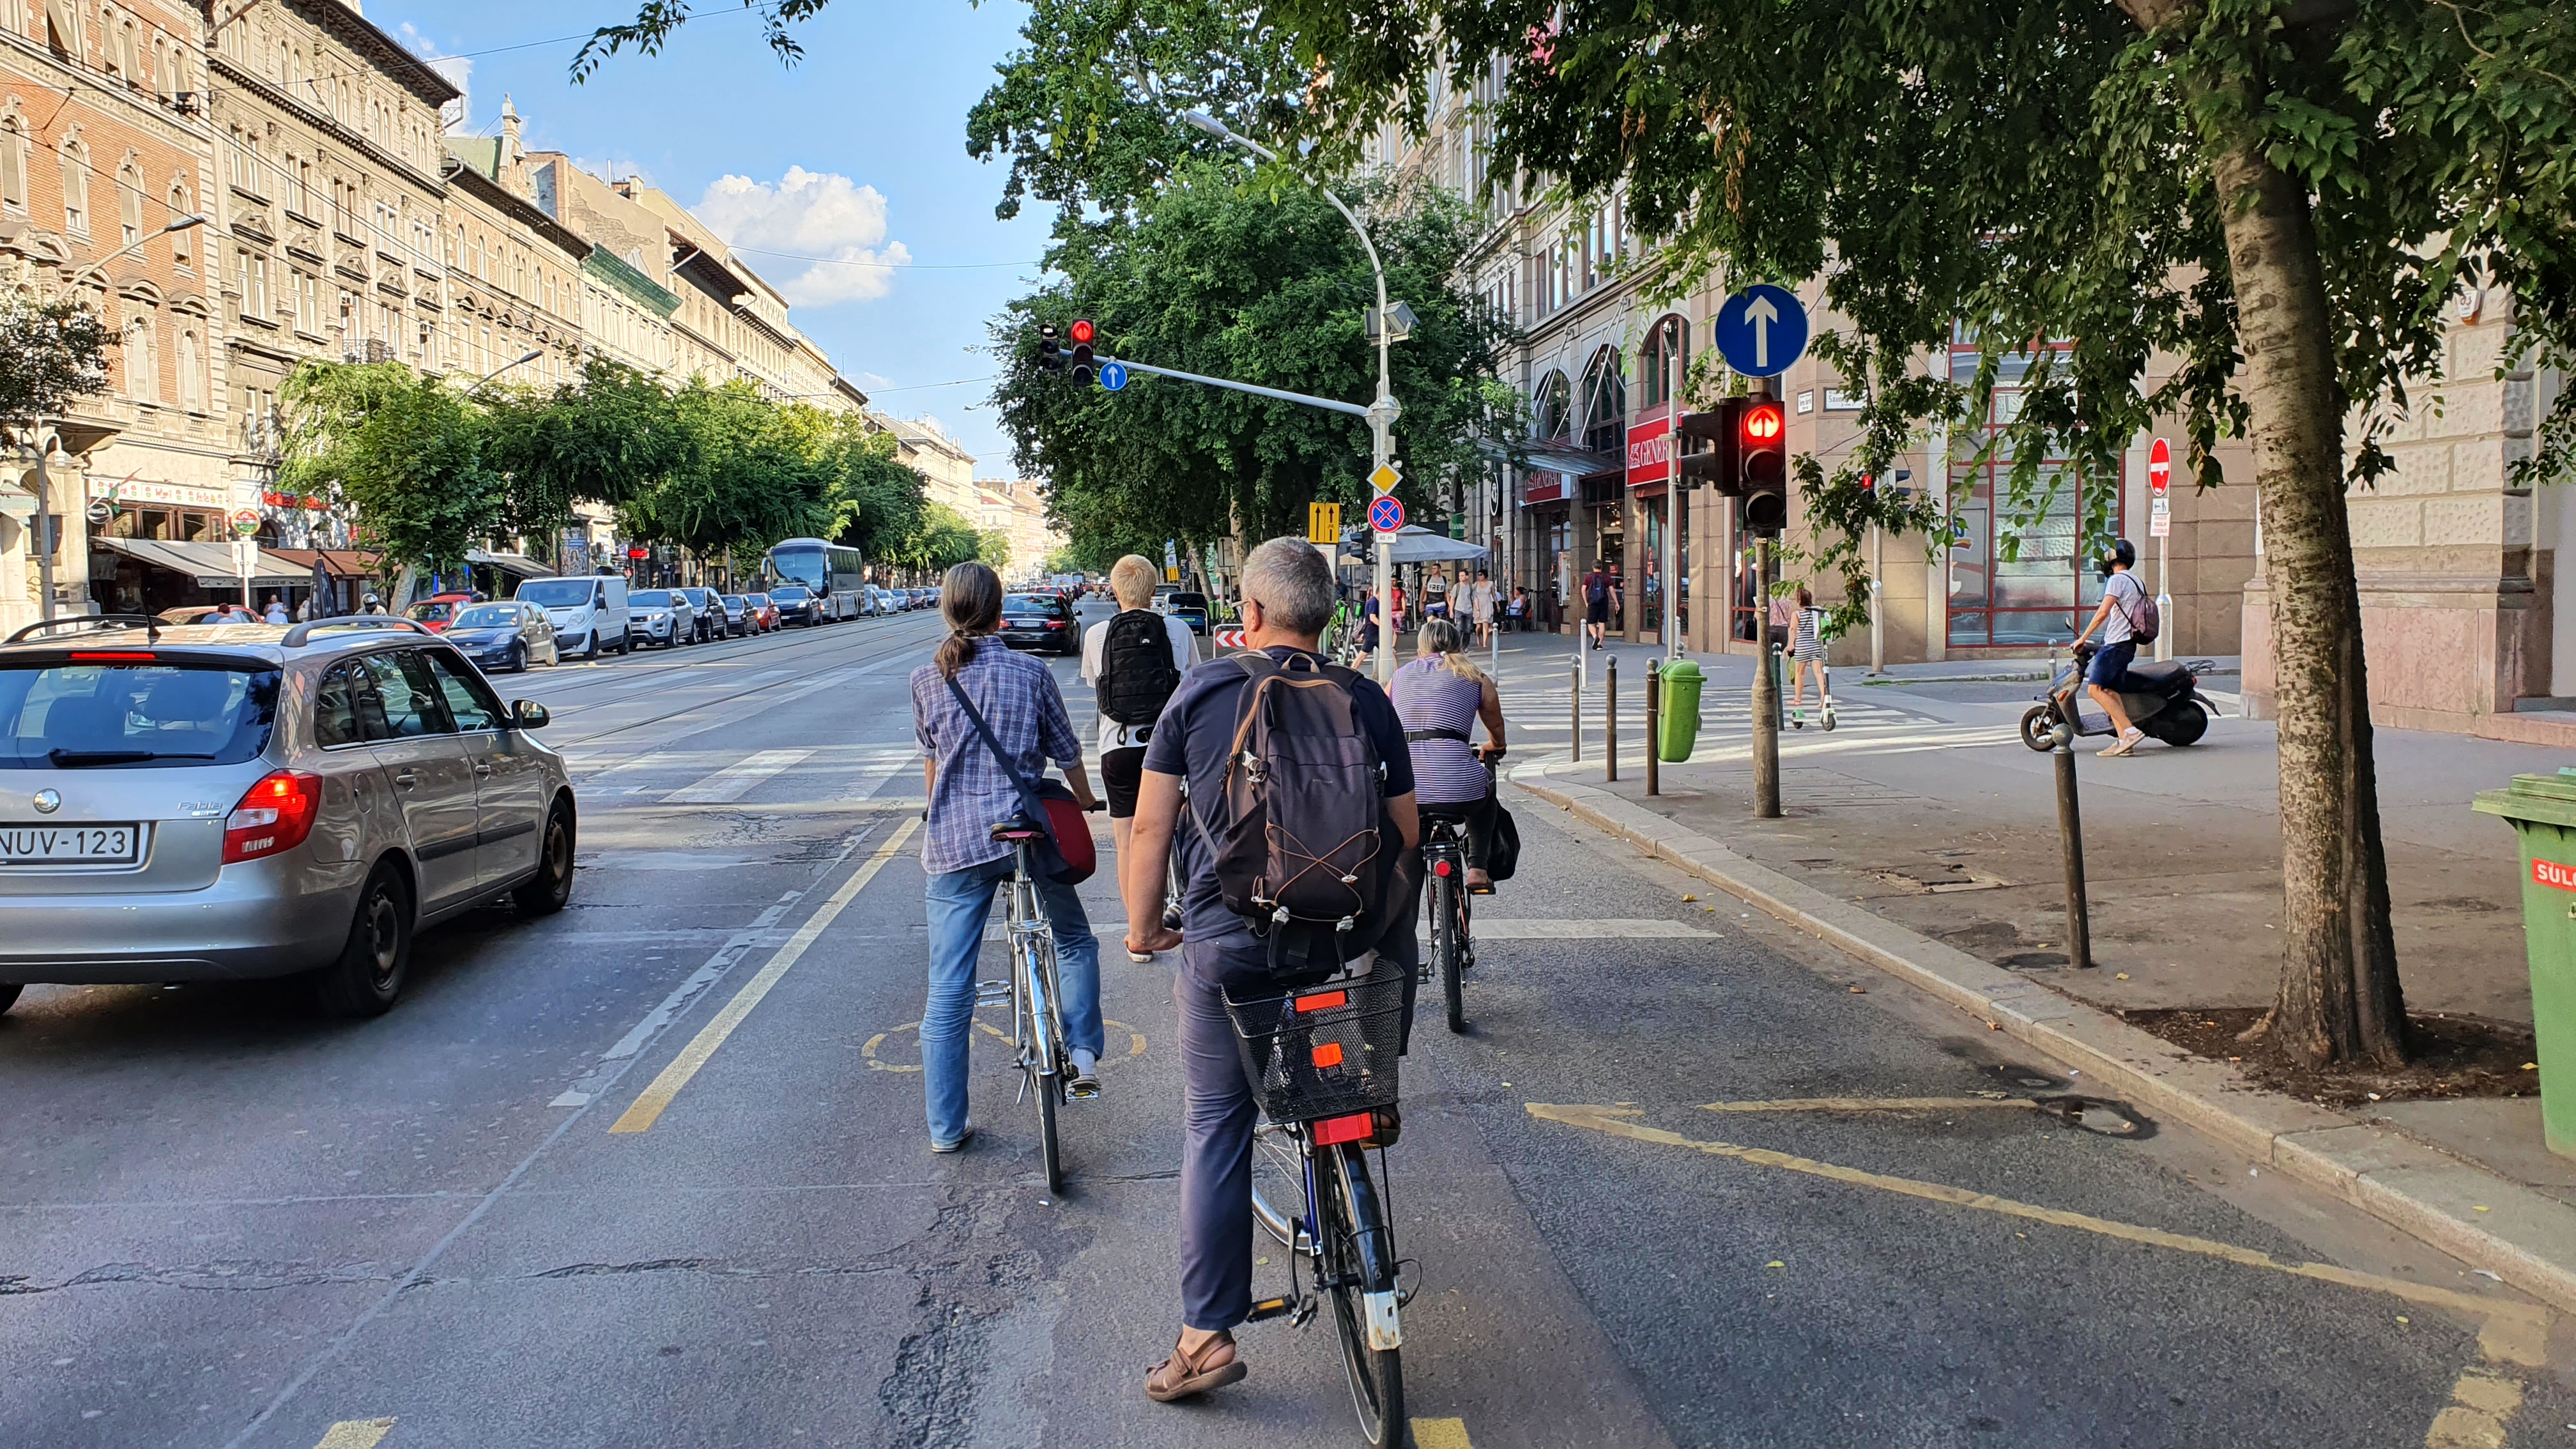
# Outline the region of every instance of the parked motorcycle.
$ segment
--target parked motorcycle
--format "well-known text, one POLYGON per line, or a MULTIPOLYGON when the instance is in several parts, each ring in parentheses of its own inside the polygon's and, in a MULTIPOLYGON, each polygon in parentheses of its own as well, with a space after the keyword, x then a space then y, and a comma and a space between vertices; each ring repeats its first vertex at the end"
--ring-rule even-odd
MULTIPOLYGON (((2203 736, 2216 706, 2196 690, 2196 676, 2185 664, 2171 660, 2133 663, 2126 672, 2121 698, 2131 720, 2146 736, 2174 746, 2190 746, 2203 736)), ((2070 665, 2056 675, 2041 703, 2024 714, 2020 727, 2021 739, 2032 751, 2047 752, 2054 747, 2053 730, 2062 720, 2070 724, 2077 736, 2110 736, 2115 730, 2107 714, 2085 715, 2079 703, 2089 700, 2083 677, 2098 647, 2089 641, 2073 648, 2070 665)))

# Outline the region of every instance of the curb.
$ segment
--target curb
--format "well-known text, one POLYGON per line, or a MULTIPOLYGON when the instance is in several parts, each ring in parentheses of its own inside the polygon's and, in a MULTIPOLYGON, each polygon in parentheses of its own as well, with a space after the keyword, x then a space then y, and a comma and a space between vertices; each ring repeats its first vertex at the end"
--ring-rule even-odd
POLYGON ((2394 1131, 2250 1085, 2228 1065, 2197 1058, 2121 1020, 1747 859, 1713 839, 1596 787, 1547 778, 1543 766, 1512 773, 1510 783, 1862 961, 1980 1018, 1989 1026, 2072 1065, 2142 1108, 2193 1127, 2257 1161, 2333 1193, 2365 1212, 2561 1310, 2576 1312, 2576 1208, 2394 1131))

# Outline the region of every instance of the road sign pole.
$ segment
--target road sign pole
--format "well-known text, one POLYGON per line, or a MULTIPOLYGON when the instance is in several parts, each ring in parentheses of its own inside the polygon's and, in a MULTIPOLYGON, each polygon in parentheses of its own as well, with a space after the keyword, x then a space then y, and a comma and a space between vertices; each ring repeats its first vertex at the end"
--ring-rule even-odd
POLYGON ((48 622, 56 616, 57 605, 53 558, 54 528, 50 525, 51 507, 50 483, 46 465, 47 445, 40 439, 36 446, 35 474, 37 480, 34 543, 38 555, 41 595, 40 618, 48 622))
POLYGON ((1751 697, 1753 759, 1757 817, 1765 819, 1781 818, 1779 764, 1779 680, 1770 624, 1772 593, 1768 573, 1770 540, 1756 535, 1755 564, 1758 583, 1756 624, 1756 674, 1751 697))

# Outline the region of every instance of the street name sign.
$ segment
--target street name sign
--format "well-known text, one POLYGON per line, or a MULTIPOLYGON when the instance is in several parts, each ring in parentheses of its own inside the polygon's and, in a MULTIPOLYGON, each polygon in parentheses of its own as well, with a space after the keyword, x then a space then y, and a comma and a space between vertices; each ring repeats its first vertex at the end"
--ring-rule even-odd
POLYGON ((1369 520, 1373 531, 1382 534, 1392 534, 1400 531, 1404 524, 1404 510, 1400 500, 1390 495, 1381 495, 1372 502, 1369 508, 1369 520))
POLYGON ((1757 284, 1730 296, 1719 310, 1713 328, 1715 342, 1731 369, 1744 376, 1767 377, 1781 374, 1805 352, 1810 336, 1810 323, 1804 307, 1793 293, 1772 284, 1757 284))
POLYGON ((1115 392, 1123 389, 1127 383, 1129 375, 1125 365, 1113 360, 1101 364, 1098 371, 1098 381, 1104 389, 1115 392))

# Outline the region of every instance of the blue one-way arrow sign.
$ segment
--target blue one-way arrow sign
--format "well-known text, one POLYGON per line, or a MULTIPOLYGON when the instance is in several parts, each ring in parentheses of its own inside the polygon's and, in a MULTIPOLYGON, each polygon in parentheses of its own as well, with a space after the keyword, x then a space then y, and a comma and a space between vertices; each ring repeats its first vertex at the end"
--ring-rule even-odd
POLYGON ((1129 375, 1126 365, 1113 360, 1101 364, 1097 374, 1099 383, 1104 389, 1115 392, 1123 389, 1127 383, 1129 375))
POLYGON ((1809 319, 1795 294, 1771 284, 1757 284, 1729 297, 1719 310, 1714 327, 1716 345, 1732 369, 1741 375, 1765 377, 1781 374, 1803 354, 1810 337, 1809 319))

